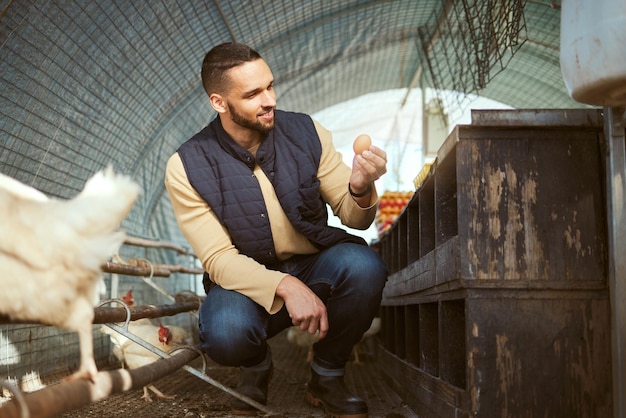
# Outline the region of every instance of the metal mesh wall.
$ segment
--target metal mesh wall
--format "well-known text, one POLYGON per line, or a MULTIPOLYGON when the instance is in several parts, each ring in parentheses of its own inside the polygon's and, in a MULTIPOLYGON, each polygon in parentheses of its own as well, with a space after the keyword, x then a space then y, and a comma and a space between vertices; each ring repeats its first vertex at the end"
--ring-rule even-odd
MULTIPOLYGON (((410 88, 420 66, 442 55, 424 56, 419 33, 430 30, 445 7, 459 7, 469 1, 359 0, 326 1, 306 0, 250 1, 116 0, 106 1, 78 0, 0 0, 0 171, 37 188, 54 197, 69 198, 77 194, 88 177, 108 164, 138 180, 143 192, 123 226, 133 235, 159 238, 185 244, 178 229, 162 182, 166 160, 183 142, 213 118, 198 77, 203 56, 213 45, 232 40, 247 43, 259 50, 274 72, 280 108, 311 113, 366 93, 399 88, 410 88)), ((479 94, 516 107, 578 107, 565 92, 558 61, 559 10, 551 0, 526 0, 522 16, 527 30, 518 41, 522 44, 504 70, 479 87, 479 94)), ((420 82, 425 86, 447 89, 454 87, 452 74, 464 69, 473 73, 475 62, 460 62, 432 67, 438 69, 420 82)), ((149 258, 163 262, 177 262, 175 255, 157 251, 148 253, 149 258)), ((452 38, 442 39, 439 48, 459 48, 452 38)), ((444 50, 450 57, 457 56, 453 50, 444 50)), ((28 341, 19 350, 29 351, 28 341)))

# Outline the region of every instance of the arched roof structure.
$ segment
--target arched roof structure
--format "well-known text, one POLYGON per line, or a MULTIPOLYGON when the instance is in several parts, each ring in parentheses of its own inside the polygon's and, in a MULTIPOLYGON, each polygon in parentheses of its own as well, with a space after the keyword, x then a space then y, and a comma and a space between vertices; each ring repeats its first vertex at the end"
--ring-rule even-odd
POLYGON ((233 40, 246 43, 258 50, 274 71, 280 108, 312 113, 364 94, 393 89, 424 87, 478 94, 517 108, 561 108, 582 107, 568 96, 559 67, 560 2, 552 0, 350 0, 335 1, 299 0, 254 1, 250 0, 182 1, 6 0, 0 3, 0 171, 56 197, 67 198, 76 194, 90 175, 110 162, 119 171, 129 174, 141 184, 143 193, 124 225, 131 234, 182 242, 163 183, 164 164, 178 146, 213 118, 198 76, 203 55, 214 45, 233 40))

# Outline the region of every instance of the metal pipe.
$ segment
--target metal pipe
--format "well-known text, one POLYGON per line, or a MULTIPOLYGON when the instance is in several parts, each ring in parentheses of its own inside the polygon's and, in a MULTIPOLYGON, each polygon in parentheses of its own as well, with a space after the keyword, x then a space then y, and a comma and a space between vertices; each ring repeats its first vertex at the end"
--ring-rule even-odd
POLYGON ((611 310, 611 316, 613 389, 614 418, 622 418, 626 416, 626 365, 625 353, 626 337, 626 259, 624 255, 626 251, 626 136, 626 108, 605 108, 605 134, 607 145, 607 198, 609 249, 609 294, 611 310))

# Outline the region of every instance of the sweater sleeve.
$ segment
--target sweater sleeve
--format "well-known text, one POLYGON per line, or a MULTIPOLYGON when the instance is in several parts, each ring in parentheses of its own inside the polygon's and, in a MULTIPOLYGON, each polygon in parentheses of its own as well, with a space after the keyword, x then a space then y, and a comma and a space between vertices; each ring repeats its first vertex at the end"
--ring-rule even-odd
POLYGON ((348 185, 352 169, 343 162, 342 155, 334 148, 331 132, 324 128, 321 124, 314 120, 315 127, 322 145, 322 152, 318 174, 320 181, 320 190, 323 198, 331 207, 334 213, 344 225, 351 228, 364 230, 368 228, 374 220, 376 213, 378 201, 377 189, 373 185, 369 206, 365 208, 360 207, 349 194, 348 185))
POLYGON ((229 235, 207 203, 189 183, 180 157, 177 152, 168 160, 165 177, 165 185, 168 192, 179 227, 213 281, 225 289, 234 290, 246 295, 263 307, 271 314, 276 313, 283 305, 283 300, 275 294, 277 286, 286 274, 278 271, 270 270, 253 259, 239 252, 232 243, 229 235))

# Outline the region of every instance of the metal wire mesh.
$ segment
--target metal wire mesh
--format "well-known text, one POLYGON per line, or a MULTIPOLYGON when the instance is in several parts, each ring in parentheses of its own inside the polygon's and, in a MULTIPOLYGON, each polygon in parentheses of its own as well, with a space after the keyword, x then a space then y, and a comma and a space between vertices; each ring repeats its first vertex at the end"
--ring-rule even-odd
POLYGON ((446 108, 462 107, 468 102, 467 95, 477 94, 486 87, 495 76, 505 69, 510 61, 526 40, 526 27, 524 13, 525 1, 521 0, 500 1, 496 0, 477 1, 473 0, 461 0, 454 2, 442 1, 434 8, 427 24, 419 28, 419 41, 422 52, 421 59, 430 83, 439 93, 440 99, 443 100, 446 108))
MULTIPOLYGON (((195 2, 176 0, 94 2, 90 0, 0 1, 0 171, 37 188, 55 198, 75 197, 90 176, 110 162, 116 170, 130 175, 141 185, 142 195, 122 226, 133 235, 159 238, 184 244, 162 181, 166 162, 179 145, 208 123, 213 116, 200 83, 199 71, 203 54, 214 45, 232 40, 248 43, 261 52, 275 74, 279 108, 312 113, 366 93, 412 87, 421 64, 433 66, 422 80, 424 86, 473 92, 518 107, 579 107, 568 97, 561 78, 558 57, 559 12, 549 0, 504 1, 436 0, 350 0, 346 1, 284 0, 265 2, 246 0, 195 2), (422 42, 433 37, 444 6, 451 8, 439 39, 425 56, 422 42)), ((166 263, 176 263, 177 255, 151 249, 137 255, 166 263)), ((68 339, 66 359, 47 359, 48 364, 62 367, 75 361, 75 340, 68 339)), ((18 338, 21 352, 32 351, 31 341, 52 341, 37 333, 34 340, 18 338)), ((24 327, 3 326, 4 335, 18 335, 24 327)), ((172 289, 190 286, 183 281, 162 284, 172 289)), ((9 373, 15 369, 8 359, 0 371, 9 373)), ((135 286, 131 280, 120 283, 120 290, 135 286)), ((7 342, 0 349, 7 353, 12 349, 7 342)), ((61 339, 70 338, 67 333, 58 333, 61 339)))

